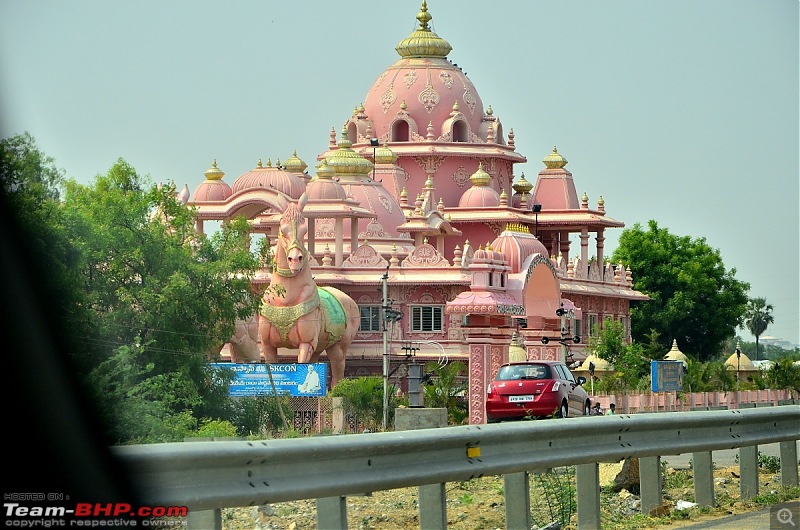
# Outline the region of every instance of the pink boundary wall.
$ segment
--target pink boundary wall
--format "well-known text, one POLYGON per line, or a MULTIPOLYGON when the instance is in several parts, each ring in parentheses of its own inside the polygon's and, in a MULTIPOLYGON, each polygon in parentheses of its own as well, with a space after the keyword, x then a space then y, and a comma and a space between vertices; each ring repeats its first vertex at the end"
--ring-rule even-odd
POLYGON ((637 394, 597 395, 591 397, 593 403, 599 401, 605 411, 611 402, 615 402, 617 414, 624 414, 654 412, 665 412, 699 410, 736 409, 778 405, 785 401, 790 402, 794 399, 790 390, 762 390, 692 393, 683 393, 680 397, 674 392, 637 394))

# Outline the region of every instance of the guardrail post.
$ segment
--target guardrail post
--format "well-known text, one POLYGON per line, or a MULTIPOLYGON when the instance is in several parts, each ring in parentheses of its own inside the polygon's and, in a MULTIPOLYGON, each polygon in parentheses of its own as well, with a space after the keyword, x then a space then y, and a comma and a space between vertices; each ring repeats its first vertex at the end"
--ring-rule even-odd
POLYGON ((215 509, 213 510, 189 511, 187 518, 187 528, 190 530, 222 530, 222 526, 221 509, 215 509))
POLYGON ((662 488, 660 459, 659 455, 650 457, 640 457, 639 462, 641 505, 642 514, 649 514, 654 510, 660 507, 662 503, 662 488))
POLYGON ((759 482, 758 479, 758 445, 754 446, 740 447, 739 452, 740 480, 740 495, 741 499, 749 499, 755 497, 758 493, 759 482))
POLYGON ((780 442, 781 475, 782 485, 786 487, 794 486, 798 486, 798 467, 794 464, 798 462, 797 449, 797 443, 793 440, 780 442))
POLYGON ((531 528, 529 473, 525 472, 504 474, 504 483, 506 514, 506 528, 510 529, 519 528, 531 528))
MULTIPOLYGON (((576 465, 576 477, 577 519, 577 525, 580 530, 597 530, 601 529, 600 502, 599 471, 599 464, 596 463, 576 465)), ((529 525, 524 528, 530 528, 529 525)))
POLYGON ((420 528, 427 530, 445 530, 447 526, 446 501, 446 497, 445 484, 432 484, 419 486, 418 491, 420 523, 420 528))
POLYGON ((703 451, 692 453, 692 461, 695 501, 699 506, 715 507, 714 481, 712 451, 703 451))
POLYGON ((316 500, 317 515, 316 516, 316 525, 318 529, 343 530, 347 529, 346 496, 335 496, 333 497, 321 498, 316 500))

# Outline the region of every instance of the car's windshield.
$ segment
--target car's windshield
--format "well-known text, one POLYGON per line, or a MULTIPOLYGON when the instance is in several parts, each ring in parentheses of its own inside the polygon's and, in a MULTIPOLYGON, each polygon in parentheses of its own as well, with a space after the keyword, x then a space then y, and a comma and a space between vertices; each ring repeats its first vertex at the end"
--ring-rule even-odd
POLYGON ((551 377, 550 366, 539 364, 527 364, 525 365, 521 365, 505 366, 500 369, 497 376, 497 380, 533 379, 550 379, 551 377))

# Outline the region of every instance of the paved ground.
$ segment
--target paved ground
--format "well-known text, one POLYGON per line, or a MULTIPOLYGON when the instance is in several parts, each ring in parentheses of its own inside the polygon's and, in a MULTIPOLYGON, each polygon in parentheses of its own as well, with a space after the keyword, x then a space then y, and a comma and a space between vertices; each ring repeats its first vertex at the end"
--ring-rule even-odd
POLYGON ((766 509, 700 523, 688 524, 682 528, 694 530, 712 529, 719 530, 783 530, 800 528, 800 501, 774 506, 766 509))

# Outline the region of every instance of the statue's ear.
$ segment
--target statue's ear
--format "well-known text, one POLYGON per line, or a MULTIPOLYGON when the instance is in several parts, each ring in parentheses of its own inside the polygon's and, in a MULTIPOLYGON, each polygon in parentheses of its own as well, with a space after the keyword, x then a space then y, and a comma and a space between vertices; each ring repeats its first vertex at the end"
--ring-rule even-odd
POLYGON ((308 201, 308 197, 306 192, 303 192, 303 193, 299 199, 297 205, 299 210, 301 211, 303 210, 305 205, 308 201))

